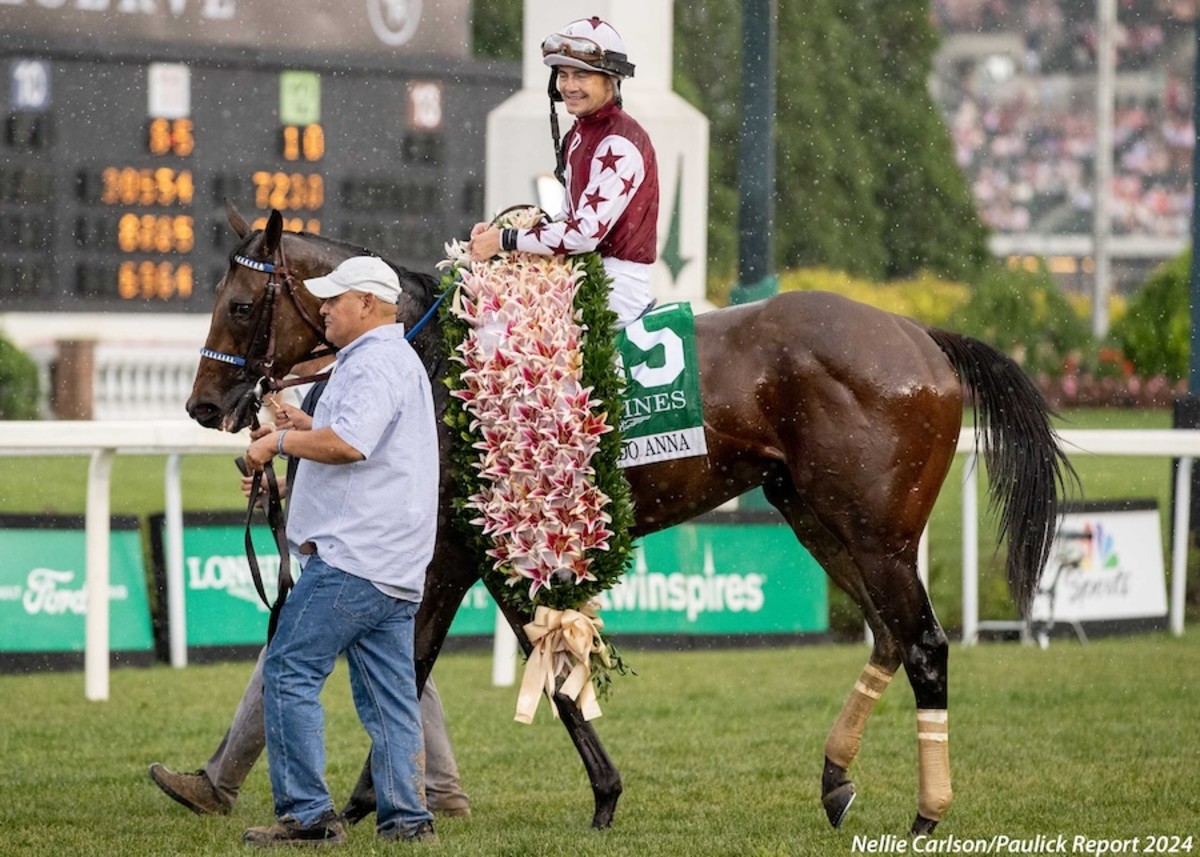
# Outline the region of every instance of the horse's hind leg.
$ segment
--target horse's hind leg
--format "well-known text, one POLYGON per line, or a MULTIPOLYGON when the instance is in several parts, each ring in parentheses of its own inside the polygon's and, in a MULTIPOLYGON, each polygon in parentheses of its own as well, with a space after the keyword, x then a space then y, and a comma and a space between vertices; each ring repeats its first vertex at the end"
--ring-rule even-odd
POLYGON ((933 830, 949 808, 952 798, 948 744, 948 641, 934 614, 926 592, 913 570, 894 568, 892 577, 884 575, 883 580, 900 581, 899 587, 882 585, 868 577, 866 583, 875 604, 888 606, 880 612, 898 643, 901 657, 915 697, 917 726, 919 769, 918 811, 912 826, 912 833, 927 833, 933 830))
POLYGON ((863 669, 830 732, 826 740, 824 769, 822 775, 822 803, 830 823, 835 828, 840 827, 856 795, 854 783, 847 774, 850 765, 857 756, 867 722, 878 700, 893 677, 898 664, 882 662, 877 650, 863 669))
POLYGON ((798 537, 834 582, 856 602, 872 629, 875 639, 872 653, 826 738, 821 788, 822 803, 830 823, 835 829, 841 826, 856 796, 856 787, 848 775, 848 769, 858 754, 868 720, 878 700, 889 684, 902 660, 890 630, 872 606, 860 573, 842 543, 812 517, 787 480, 775 480, 764 485, 768 499, 778 508, 798 537))

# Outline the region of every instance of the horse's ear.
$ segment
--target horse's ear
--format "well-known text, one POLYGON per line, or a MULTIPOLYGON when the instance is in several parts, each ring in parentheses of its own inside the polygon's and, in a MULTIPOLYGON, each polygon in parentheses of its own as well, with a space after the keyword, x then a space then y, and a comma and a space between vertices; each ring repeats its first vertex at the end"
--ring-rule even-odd
POLYGON ((276 209, 272 209, 264 230, 261 248, 261 253, 266 256, 273 256, 279 246, 283 229, 283 221, 281 213, 276 209))
POLYGON ((240 239, 244 238, 251 230, 250 224, 243 217, 231 201, 226 199, 226 213, 228 222, 240 239))

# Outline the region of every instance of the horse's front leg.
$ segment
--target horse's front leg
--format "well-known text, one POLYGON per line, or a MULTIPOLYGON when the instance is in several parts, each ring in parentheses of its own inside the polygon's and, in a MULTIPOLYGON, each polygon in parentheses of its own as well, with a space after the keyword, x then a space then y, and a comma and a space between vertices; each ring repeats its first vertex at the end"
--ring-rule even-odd
MULTIPOLYGON (((622 785, 620 775, 591 724, 584 719, 576 704, 568 697, 556 693, 551 703, 556 705, 561 720, 578 752, 585 767, 594 796, 594 811, 592 826, 598 829, 606 829, 612 826, 617 804, 622 792, 622 785)), ((529 620, 503 601, 501 592, 494 590, 485 577, 485 582, 517 638, 523 652, 528 656, 532 647, 524 631, 524 624, 529 620)))
POLYGON ((556 705, 561 719, 585 766, 594 797, 594 811, 592 826, 597 829, 606 829, 612 826, 617 804, 622 792, 622 784, 620 776, 594 729, 583 717, 576 704, 566 696, 556 694, 553 701, 556 705))

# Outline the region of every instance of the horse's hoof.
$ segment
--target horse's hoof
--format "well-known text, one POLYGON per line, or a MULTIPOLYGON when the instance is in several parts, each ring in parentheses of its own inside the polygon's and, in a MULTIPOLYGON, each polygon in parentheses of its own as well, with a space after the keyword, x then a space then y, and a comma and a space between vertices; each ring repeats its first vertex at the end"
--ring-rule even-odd
POLYGON ((909 835, 919 835, 932 833, 939 822, 927 818, 917 813, 909 835))
POLYGON ((613 825, 615 814, 616 804, 615 800, 602 806, 597 802, 591 825, 593 829, 602 830, 610 829, 613 825))
POLYGON ((822 797, 822 803, 832 828, 839 829, 856 797, 856 791, 853 782, 847 781, 822 797))
POLYGON ((831 761, 826 756, 822 774, 822 803, 830 823, 835 829, 840 827, 856 795, 854 783, 846 777, 847 772, 845 768, 831 761))
POLYGON ((357 792, 351 795, 341 812, 341 816, 347 824, 354 825, 376 811, 376 802, 374 790, 363 796, 357 792))

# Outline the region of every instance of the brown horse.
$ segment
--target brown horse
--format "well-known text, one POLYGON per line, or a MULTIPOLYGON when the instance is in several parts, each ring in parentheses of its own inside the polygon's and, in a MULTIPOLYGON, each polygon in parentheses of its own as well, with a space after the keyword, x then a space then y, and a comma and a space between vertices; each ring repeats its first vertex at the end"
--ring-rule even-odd
MULTIPOLYGON (((856 793, 846 770, 856 755, 870 710, 901 664, 916 696, 920 796, 913 832, 930 832, 951 803, 946 719, 948 643, 917 573, 918 542, 951 464, 963 416, 964 385, 972 390, 1002 536, 1008 535, 1008 577, 1015 602, 1024 613, 1032 598, 1054 534, 1058 496, 1070 471, 1037 391, 1013 361, 980 342, 829 294, 787 293, 762 302, 709 312, 695 318, 701 373, 708 456, 627 469, 636 511, 635 535, 643 535, 687 520, 758 486, 837 585, 856 601, 875 637, 872 652, 826 742, 821 797, 830 822, 839 827, 856 793)), ((231 208, 229 221, 241 238, 218 289, 209 335, 187 410, 202 425, 235 431, 247 425, 256 406, 255 388, 263 377, 284 377, 320 340, 318 301, 304 290, 301 280, 325 274, 345 258, 370 252, 317 236, 283 231, 279 212, 272 212, 263 231, 255 231, 231 208)), ((417 622, 415 653, 419 685, 429 674, 462 597, 481 574, 450 526, 454 488, 444 465, 439 538, 417 622)), ((595 798, 593 826, 610 826, 621 790, 620 777, 593 729, 570 700, 560 694, 555 701, 586 768, 595 798)), ((410 328, 438 296, 435 279, 398 268, 405 293, 398 315, 410 328)), ((436 318, 413 339, 431 376, 444 376, 447 363, 436 318)), ((347 813, 355 821, 374 809, 366 781, 356 789, 347 813)), ((526 653, 531 649, 521 627, 530 619, 496 598, 526 653)), ((440 408, 445 405, 445 385, 435 382, 440 408)), ((451 439, 443 426, 443 463, 451 439)))

